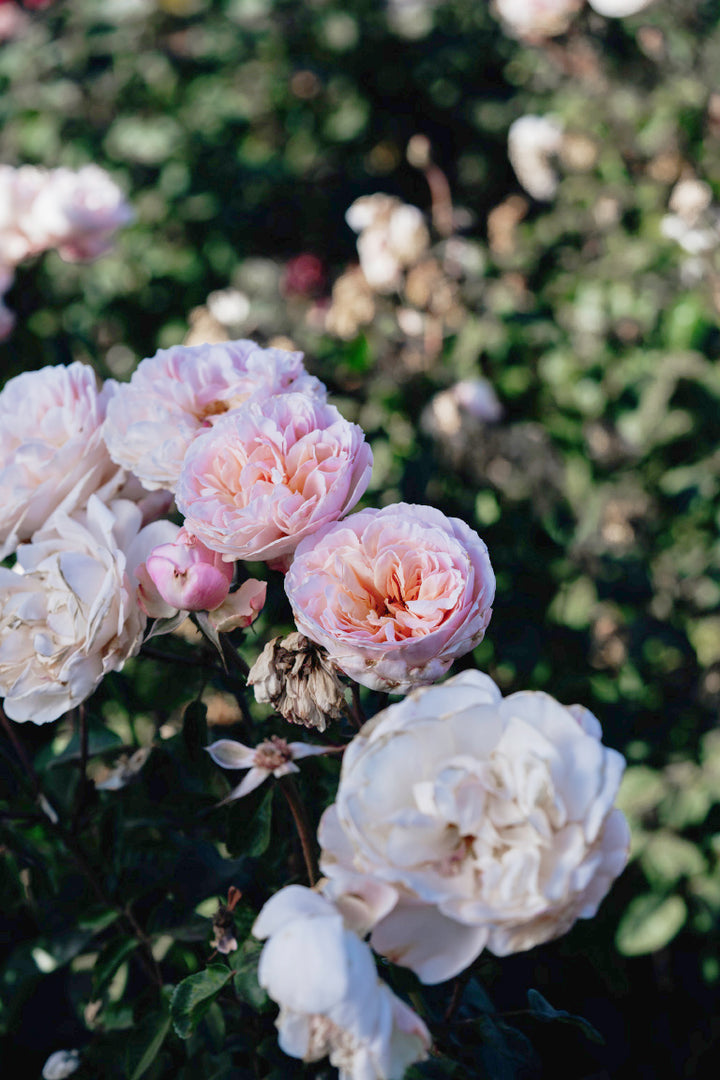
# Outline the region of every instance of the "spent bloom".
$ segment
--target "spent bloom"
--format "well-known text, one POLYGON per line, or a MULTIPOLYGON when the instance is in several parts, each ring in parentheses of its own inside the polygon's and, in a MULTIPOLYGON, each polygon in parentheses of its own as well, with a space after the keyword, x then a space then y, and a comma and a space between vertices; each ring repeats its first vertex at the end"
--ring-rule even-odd
POLYGON ((153 357, 142 360, 129 383, 120 385, 109 410, 103 433, 113 459, 133 471, 149 489, 164 488, 175 489, 185 453, 193 440, 227 413, 252 398, 266 398, 291 391, 302 392, 324 401, 325 391, 321 382, 306 372, 302 362, 303 354, 273 348, 263 349, 247 339, 210 345, 178 346, 157 352, 153 357))
POLYGON ((105 499, 113 495, 124 479, 124 474, 109 457, 101 433, 107 405, 115 385, 111 380, 100 391, 92 368, 79 362, 66 366, 49 366, 37 371, 23 373, 8 381, 0 394, 0 502, 4 508, 0 528, 0 557, 6 556, 44 524, 57 507, 68 513, 83 506, 91 494, 98 493, 105 499))
POLYGON ((315 728, 322 732, 326 729, 328 719, 340 719, 345 713, 344 689, 334 665, 329 661, 326 652, 302 634, 292 633, 285 638, 275 637, 269 641, 248 674, 247 685, 252 685, 256 701, 269 704, 289 722, 315 728))
POLYGON ((186 455, 176 492, 177 505, 186 518, 186 528, 210 548, 230 559, 275 561, 292 553, 301 539, 352 509, 368 485, 373 456, 360 427, 345 420, 335 407, 304 394, 290 393, 245 404, 196 438, 186 455))
POLYGON ((532 115, 525 115, 512 123, 508 133, 508 155, 519 182, 533 198, 546 201, 552 199, 558 188, 558 177, 551 163, 551 158, 559 153, 562 146, 563 136, 562 126, 551 118, 532 115))
POLYGON ((628 859, 629 833, 624 815, 613 806, 624 767, 623 756, 601 744, 599 723, 586 708, 561 705, 546 693, 518 692, 504 699, 490 677, 468 670, 438 686, 417 690, 367 723, 345 751, 336 802, 324 814, 319 831, 323 872, 331 878, 349 872, 369 875, 398 889, 397 905, 374 927, 371 945, 392 960, 413 969, 425 983, 441 982, 466 968, 486 946, 500 956, 528 949, 565 933, 578 918, 591 918, 628 859))
POLYGON ((329 1055, 330 1063, 340 1070, 340 1080, 401 1080, 410 1064, 426 1059, 431 1040, 423 1021, 379 979, 370 948, 356 934, 345 928, 342 915, 328 899, 306 888, 294 884, 279 891, 264 905, 253 927, 254 936, 267 940, 259 960, 258 981, 281 1008, 276 1022, 282 1051, 310 1063, 329 1055))
POLYGON ((272 736, 254 748, 250 748, 235 740, 222 739, 215 742, 206 748, 213 761, 223 768, 234 770, 249 770, 242 782, 228 795, 226 801, 243 797, 253 791, 271 775, 278 778, 300 771, 294 761, 307 757, 326 753, 331 748, 298 742, 289 743, 285 740, 276 736, 272 736))
POLYGON ((41 723, 53 720, 88 698, 108 671, 117 670, 139 649, 146 620, 137 603, 136 584, 128 572, 126 552, 138 537, 142 514, 135 504, 120 499, 107 506, 93 494, 86 508, 70 516, 58 510, 28 544, 20 545, 13 571, 0 566, 0 693, 5 699, 5 713, 14 720, 41 723))
POLYGON ((455 657, 472 650, 482 639, 491 616, 496 583, 485 543, 468 525, 431 507, 398 503, 379 509, 368 509, 321 529, 300 543, 284 583, 299 631, 324 648, 332 662, 351 678, 373 689, 402 693, 417 685, 435 681, 448 670, 455 657))

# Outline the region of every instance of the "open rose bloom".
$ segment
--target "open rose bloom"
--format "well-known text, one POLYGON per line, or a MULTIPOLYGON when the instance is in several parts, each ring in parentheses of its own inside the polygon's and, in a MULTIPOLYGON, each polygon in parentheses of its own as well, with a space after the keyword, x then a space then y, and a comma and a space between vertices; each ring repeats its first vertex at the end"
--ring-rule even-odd
POLYGON ((434 508, 400 503, 379 510, 367 509, 319 530, 299 545, 284 583, 299 631, 321 646, 343 672, 366 687, 400 693, 442 677, 456 657, 469 651, 481 641, 492 614, 495 580, 484 541, 460 519, 449 518, 434 508))
POLYGON ((307 373, 302 363, 303 353, 270 348, 264 350, 248 339, 212 345, 177 346, 157 353, 141 362, 128 384, 120 385, 108 413, 104 436, 113 459, 133 471, 148 489, 166 488, 175 489, 187 449, 195 438, 229 412, 252 398, 264 399, 291 391, 304 393, 323 401, 326 392, 320 381, 307 373))
POLYGON ((255 937, 268 940, 261 955, 257 979, 281 1008, 277 1023, 280 1047, 289 1055, 312 1063, 326 1056, 340 1070, 340 1080, 402 1080, 408 1065, 426 1058, 431 1039, 423 1021, 378 978, 371 950, 361 939, 345 927, 342 915, 325 897, 300 886, 290 886, 275 894, 264 906, 252 930, 255 937))
POLYGON ((486 946, 498 956, 525 950, 565 933, 578 918, 591 918, 628 859, 629 833, 624 815, 613 807, 624 765, 623 756, 601 744, 599 724, 586 708, 564 707, 545 693, 521 692, 504 699, 490 677, 469 670, 438 686, 417 690, 367 723, 345 752, 337 800, 323 815, 319 832, 323 871, 341 885, 346 875, 366 874, 397 889, 397 905, 375 925, 370 944, 390 959, 413 969, 424 982, 436 983, 460 973, 486 946))
POLYGON ((0 615, 0 688, 6 714, 14 720, 47 723, 86 699, 108 671, 121 669, 125 661, 139 649, 146 619, 137 602, 136 584, 127 572, 127 551, 137 546, 142 514, 135 504, 121 499, 108 506, 92 495, 86 508, 70 516, 58 510, 32 540, 18 549, 16 568, 10 570, 0 566, 0 592, 4 598, 0 615))
POLYGON ((0 395, 0 502, 3 508, 0 529, 0 557, 6 556, 44 524, 54 510, 61 507, 67 514, 84 505, 91 494, 98 492, 105 501, 116 492, 125 478, 123 471, 110 459, 101 432, 108 401, 116 385, 111 380, 99 391, 95 374, 89 366, 75 362, 67 366, 56 366, 22 374, 8 381, 0 395))
POLYGON ((275 561, 292 553, 302 539, 353 508, 368 485, 373 456, 360 427, 345 420, 336 408, 304 394, 285 394, 264 400, 250 402, 217 422, 211 430, 197 437, 186 455, 176 492, 177 505, 186 518, 186 529, 210 548, 230 559, 275 561))

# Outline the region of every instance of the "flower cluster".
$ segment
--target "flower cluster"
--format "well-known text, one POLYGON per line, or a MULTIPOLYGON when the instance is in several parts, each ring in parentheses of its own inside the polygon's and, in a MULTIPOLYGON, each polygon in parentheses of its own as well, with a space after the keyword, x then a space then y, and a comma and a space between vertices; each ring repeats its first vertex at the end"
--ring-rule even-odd
MULTIPOLYGON (((12 284, 15 266, 26 258, 54 248, 65 261, 72 262, 93 260, 109 250, 116 230, 130 222, 134 216, 120 189, 106 172, 92 163, 76 171, 65 168, 49 170, 34 166, 13 167, 0 165, 0 294, 4 295, 12 284)), ((14 324, 12 312, 0 300, 0 339, 8 336, 14 324)))

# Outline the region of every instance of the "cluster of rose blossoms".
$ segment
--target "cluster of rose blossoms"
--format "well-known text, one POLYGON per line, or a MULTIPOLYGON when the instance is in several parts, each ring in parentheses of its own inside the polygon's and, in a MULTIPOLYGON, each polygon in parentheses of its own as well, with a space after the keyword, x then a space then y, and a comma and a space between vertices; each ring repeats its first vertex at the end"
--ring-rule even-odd
POLYGON ((120 189, 103 169, 91 163, 76 171, 65 168, 48 169, 26 165, 17 168, 0 164, 0 340, 6 339, 14 327, 15 317, 1 299, 13 283, 15 267, 26 258, 54 248, 65 262, 91 261, 110 250, 114 231, 132 221, 134 215, 120 189))
MULTIPOLYGON (((489 676, 470 670, 435 686, 454 660, 483 640, 496 585, 485 544, 468 525, 431 507, 400 504, 350 513, 369 483, 373 457, 361 431, 326 401, 326 389, 303 367, 302 354, 236 341, 164 350, 141 362, 129 383, 97 385, 92 370, 78 363, 20 375, 0 393, 0 491, 6 511, 0 533, 3 556, 17 555, 13 569, 0 568, 0 688, 8 717, 42 723, 87 699, 107 671, 119 669, 141 646, 148 618, 171 620, 189 610, 205 612, 216 632, 250 624, 264 603, 265 583, 251 579, 234 588, 248 559, 282 572, 299 633, 267 644, 249 679, 259 700, 282 701, 312 649, 325 684, 340 673, 368 687, 408 695, 367 722, 346 748, 336 801, 323 814, 318 835, 324 878, 314 890, 291 884, 272 897, 259 914, 253 933, 265 941, 258 979, 279 1006, 279 1044, 290 1055, 312 1062, 328 1054, 343 1080, 400 1080, 408 1065, 425 1057, 431 1039, 424 1024, 378 977, 372 950, 414 971, 423 983, 438 983, 461 973, 486 947, 503 956, 564 934, 577 919, 591 917, 627 858, 629 829, 613 805, 624 765, 621 755, 601 745, 599 722, 582 706, 564 707, 542 692, 502 696, 489 676), (166 519, 173 499, 185 519, 182 528, 166 519)), ((252 750, 228 739, 207 748, 219 766, 250 771, 231 797, 242 797, 268 777, 297 771, 296 759, 328 749, 274 738, 252 750)), ((282 714, 320 728, 338 712, 315 696, 319 720, 297 703, 282 714)))

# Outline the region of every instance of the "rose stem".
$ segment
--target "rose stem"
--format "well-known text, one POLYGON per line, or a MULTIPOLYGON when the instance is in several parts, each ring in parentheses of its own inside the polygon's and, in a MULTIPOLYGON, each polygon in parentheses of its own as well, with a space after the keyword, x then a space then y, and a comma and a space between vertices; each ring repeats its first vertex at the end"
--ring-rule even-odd
POLYGON ((362 727, 366 719, 361 704, 360 697, 359 684, 353 681, 351 685, 352 699, 352 718, 355 725, 358 730, 362 727))
POLYGON ((78 786, 76 796, 76 801, 71 824, 71 832, 76 833, 82 811, 84 806, 87 787, 87 779, 86 775, 89 747, 89 733, 87 717, 84 705, 82 703, 78 709, 78 722, 80 750, 78 786))
MULTIPOLYGON (((86 878, 99 901, 123 916, 145 951, 139 954, 147 973, 158 986, 163 986, 163 978, 151 951, 151 942, 137 922, 129 906, 125 907, 117 904, 106 894, 79 841, 58 822, 54 822, 46 813, 43 817, 45 826, 50 828, 58 837, 68 850, 79 869, 86 878)), ((29 782, 39 802, 43 794, 36 773, 25 752, 23 747, 4 712, 0 706, 0 719, 22 764, 29 782)))
POLYGON ((311 887, 317 882, 319 875, 316 858, 313 850, 305 807, 292 777, 287 775, 280 778, 278 783, 287 801, 292 814, 301 844, 308 880, 311 887))

